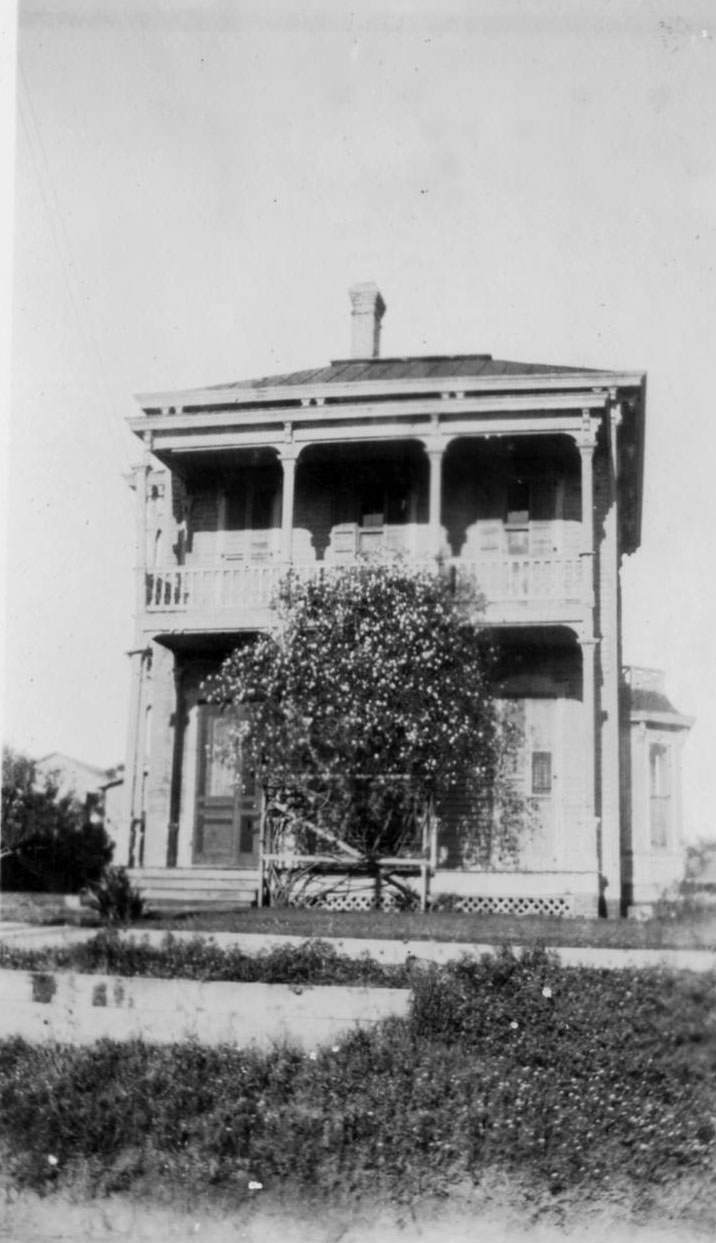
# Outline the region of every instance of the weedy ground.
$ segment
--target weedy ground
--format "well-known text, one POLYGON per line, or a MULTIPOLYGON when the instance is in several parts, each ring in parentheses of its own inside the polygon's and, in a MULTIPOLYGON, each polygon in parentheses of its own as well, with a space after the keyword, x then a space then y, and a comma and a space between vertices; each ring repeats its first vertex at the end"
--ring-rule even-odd
POLYGON ((318 940, 307 941, 298 945, 288 944, 258 953, 248 953, 236 947, 222 948, 198 934, 188 940, 175 938, 169 931, 158 946, 119 937, 116 930, 101 930, 86 941, 68 946, 24 947, 0 942, 0 967, 39 972, 70 970, 82 973, 172 979, 231 981, 247 983, 337 985, 405 988, 411 986, 412 969, 404 965, 384 965, 365 955, 357 959, 338 953, 331 942, 318 940))
MULTIPOLYGON (((535 944, 582 946, 588 945, 630 948, 697 948, 716 949, 716 907, 674 906, 665 915, 640 922, 634 920, 488 914, 467 914, 450 910, 425 913, 402 911, 337 912, 279 907, 244 910, 219 909, 150 913, 133 926, 138 930, 150 928, 181 928, 199 932, 231 931, 243 933, 290 934, 317 937, 350 937, 388 939, 423 939, 488 944, 535 944)), ((1 918, 50 925, 100 922, 90 910, 69 911, 59 895, 2 893, 1 918)))
POLYGON ((528 1213, 557 1215, 601 1203, 626 1204, 636 1220, 657 1206, 682 1230, 716 1227, 716 978, 655 970, 564 968, 541 949, 518 955, 506 950, 494 957, 415 971, 411 1015, 348 1036, 336 1045, 305 1054, 284 1045, 268 1053, 187 1044, 171 1046, 101 1042, 92 1047, 31 1046, 17 1039, 0 1044, 0 1133, 7 1175, 14 1188, 88 1196, 150 1194, 167 1202, 215 1195, 238 1212, 258 1194, 327 1204, 385 1204, 408 1213, 427 1199, 447 1202, 491 1180, 509 1187, 528 1213))

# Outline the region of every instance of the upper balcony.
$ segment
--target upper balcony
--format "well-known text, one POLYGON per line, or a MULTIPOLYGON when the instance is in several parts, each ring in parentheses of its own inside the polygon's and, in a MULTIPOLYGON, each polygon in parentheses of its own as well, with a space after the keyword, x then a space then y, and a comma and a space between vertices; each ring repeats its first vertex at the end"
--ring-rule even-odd
POLYGON ((440 458, 439 492, 423 446, 402 442, 381 445, 325 446, 304 450, 291 481, 290 528, 283 521, 287 482, 276 456, 256 451, 186 477, 153 475, 148 490, 146 512, 146 562, 140 578, 138 608, 144 628, 155 632, 251 630, 268 626, 278 583, 289 567, 302 576, 320 577, 365 561, 399 558, 406 567, 439 566, 462 595, 465 588, 482 601, 482 616, 487 624, 582 623, 593 592, 591 555, 585 555, 581 507, 581 468, 576 446, 564 436, 486 445, 460 438, 440 458))

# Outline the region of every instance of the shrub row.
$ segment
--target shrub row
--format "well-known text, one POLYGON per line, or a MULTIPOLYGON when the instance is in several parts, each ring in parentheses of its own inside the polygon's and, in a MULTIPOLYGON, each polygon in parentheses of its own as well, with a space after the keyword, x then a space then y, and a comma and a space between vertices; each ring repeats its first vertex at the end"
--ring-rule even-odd
POLYGON ((252 1178, 269 1187, 335 1194, 444 1192, 455 1179, 476 1178, 496 1169, 531 1180, 535 1195, 630 1186, 643 1191, 692 1171, 715 1195, 716 1047, 713 980, 653 972, 564 969, 541 951, 518 958, 506 950, 497 958, 416 972, 411 1017, 353 1033, 333 1048, 305 1055, 284 1046, 269 1053, 179 1045, 166 1047, 102 1042, 90 1048, 32 1047, 17 1039, 0 1046, 0 1134, 16 1178, 37 1185, 89 1168, 96 1189, 132 1188, 144 1181, 203 1192, 210 1183, 241 1192, 252 1178))
POLYGON ((246 953, 235 947, 223 948, 198 936, 188 941, 167 934, 159 947, 146 942, 121 938, 112 930, 102 931, 86 942, 67 946, 28 948, 13 947, 11 943, 0 944, 0 967, 38 971, 63 970, 128 977, 177 978, 254 983, 321 984, 386 987, 407 987, 410 983, 410 969, 401 965, 382 965, 366 956, 356 959, 338 953, 330 943, 314 939, 299 945, 282 946, 257 954, 246 953))

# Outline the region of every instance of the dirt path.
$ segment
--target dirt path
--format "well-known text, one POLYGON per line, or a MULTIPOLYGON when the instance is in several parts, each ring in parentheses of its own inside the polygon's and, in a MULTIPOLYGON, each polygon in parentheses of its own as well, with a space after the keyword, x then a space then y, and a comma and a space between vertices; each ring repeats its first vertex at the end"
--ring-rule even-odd
POLYGON ((272 1205, 258 1199, 229 1213, 226 1209, 201 1207, 179 1211, 117 1196, 92 1201, 76 1202, 61 1193, 43 1197, 26 1192, 5 1199, 0 1214, 0 1239, 9 1243, 125 1243, 142 1240, 153 1243, 333 1243, 476 1243, 565 1243, 565 1239, 581 1243, 714 1243, 716 1227, 695 1228, 667 1223, 655 1209, 652 1220, 637 1223, 612 1205, 586 1213, 576 1208, 566 1213, 563 1221, 533 1219, 494 1202, 486 1203, 460 1201, 431 1205, 416 1212, 372 1208, 333 1210, 328 1213, 272 1205))

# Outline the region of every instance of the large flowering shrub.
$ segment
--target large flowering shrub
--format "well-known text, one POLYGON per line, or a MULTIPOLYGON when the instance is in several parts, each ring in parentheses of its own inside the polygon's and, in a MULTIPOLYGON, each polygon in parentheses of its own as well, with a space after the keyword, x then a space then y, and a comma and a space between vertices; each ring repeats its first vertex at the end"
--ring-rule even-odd
POLYGON ((447 579, 432 572, 407 570, 399 564, 368 565, 327 571, 318 581, 289 574, 279 590, 277 628, 231 654, 211 688, 212 700, 224 703, 235 724, 230 735, 238 770, 247 764, 270 793, 271 805, 289 813, 294 843, 304 853, 340 846, 366 862, 419 848, 423 815, 457 792, 470 813, 463 818, 467 835, 503 845, 515 835, 514 799, 506 775, 506 755, 512 744, 512 726, 501 716, 489 682, 491 651, 474 620, 475 608, 468 610, 456 599, 447 579))

